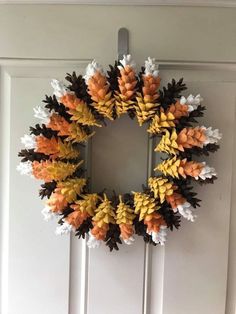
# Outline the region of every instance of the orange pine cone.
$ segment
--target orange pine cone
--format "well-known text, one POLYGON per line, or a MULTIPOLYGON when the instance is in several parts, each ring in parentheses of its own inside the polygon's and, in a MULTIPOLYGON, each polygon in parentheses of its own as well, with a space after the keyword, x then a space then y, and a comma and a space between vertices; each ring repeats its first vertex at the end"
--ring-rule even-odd
POLYGON ((121 237, 125 240, 129 239, 133 234, 134 232, 132 224, 121 224, 119 225, 121 233, 121 237))
POLYGON ((186 128, 182 129, 180 133, 179 132, 177 140, 178 148, 179 150, 184 151, 184 148, 191 148, 195 146, 198 147, 202 147, 204 142, 205 142, 206 138, 204 131, 205 130, 200 127, 195 127, 197 128, 186 128))
POLYGON ((101 72, 97 71, 88 81, 88 92, 90 95, 93 101, 97 102, 102 101, 104 100, 109 88, 106 77, 101 72))
POLYGON ((56 138, 52 137, 54 138, 49 139, 43 136, 38 136, 36 137, 36 141, 37 147, 36 152, 41 153, 48 155, 54 155, 55 158, 59 151, 59 149, 58 142, 56 138))
POLYGON ((184 104, 185 105, 180 104, 180 102, 178 101, 174 104, 170 104, 172 105, 168 108, 167 113, 170 112, 172 113, 177 120, 181 118, 181 117, 188 116, 188 106, 184 104))
POLYGON ((176 192, 175 192, 171 195, 166 197, 167 202, 171 205, 172 209, 176 209, 178 205, 181 205, 185 203, 186 201, 186 199, 180 194, 176 192))
POLYGON ((70 109, 75 110, 78 105, 82 102, 84 102, 78 98, 77 98, 75 94, 66 94, 64 95, 60 98, 60 102, 63 103, 64 106, 70 109))
POLYGON ((154 232, 158 233, 160 230, 160 226, 165 225, 166 225, 166 223, 162 216, 159 214, 155 212, 153 213, 145 216, 144 222, 147 226, 147 231, 150 232, 154 232))
POLYGON ((37 162, 39 161, 33 161, 32 164, 32 172, 35 178, 41 180, 45 180, 43 181, 47 182, 51 181, 51 177, 48 172, 47 169, 47 161, 37 162))
POLYGON ((106 236, 107 232, 109 228, 109 225, 104 223, 102 227, 98 227, 96 223, 97 222, 93 222, 93 226, 94 226, 91 231, 91 234, 98 240, 104 240, 106 236))
POLYGON ((147 104, 147 102, 153 103, 156 101, 159 96, 157 92, 158 88, 159 90, 160 82, 160 77, 154 77, 151 75, 143 75, 143 83, 144 85, 142 89, 144 100, 147 104))
POLYGON ((193 161, 187 161, 187 159, 182 159, 180 165, 178 169, 179 174, 185 178, 188 176, 194 177, 199 176, 203 167, 203 165, 204 164, 193 161))
POLYGON ((122 100, 125 101, 129 100, 133 97, 135 93, 135 89, 137 82, 135 74, 135 72, 131 66, 127 65, 122 69, 120 71, 120 75, 122 75, 118 78, 119 88, 120 92, 122 96, 122 100))
MULTIPOLYGON (((65 219, 66 221, 76 229, 80 227, 80 226, 89 216, 89 214, 85 211, 75 210, 75 211, 69 214, 65 219)), ((72 206, 71 206, 72 208, 74 207, 72 206)))
POLYGON ((68 203, 65 198, 60 192, 60 189, 56 189, 51 195, 49 199, 46 203, 49 207, 50 207, 51 211, 59 213, 63 212, 63 211, 66 207, 68 204, 68 203))
POLYGON ((61 116, 57 114, 53 114, 50 118, 50 122, 48 123, 47 127, 50 128, 55 131, 59 131, 58 134, 60 136, 68 136, 70 133, 70 123, 69 123, 61 116))

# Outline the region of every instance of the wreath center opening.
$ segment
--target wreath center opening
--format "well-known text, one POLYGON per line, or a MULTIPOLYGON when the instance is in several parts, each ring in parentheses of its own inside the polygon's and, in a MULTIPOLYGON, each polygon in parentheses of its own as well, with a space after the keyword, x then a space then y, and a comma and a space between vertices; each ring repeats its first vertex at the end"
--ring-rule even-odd
POLYGON ((92 140, 92 145, 91 154, 92 158, 91 165, 91 179, 92 191, 98 191, 105 188, 108 195, 113 193, 114 190, 118 194, 122 194, 129 190, 142 190, 141 184, 146 181, 147 167, 147 148, 148 142, 147 125, 139 126, 136 120, 132 120, 127 116, 122 116, 114 122, 108 121, 106 127, 96 129, 96 133, 92 140))

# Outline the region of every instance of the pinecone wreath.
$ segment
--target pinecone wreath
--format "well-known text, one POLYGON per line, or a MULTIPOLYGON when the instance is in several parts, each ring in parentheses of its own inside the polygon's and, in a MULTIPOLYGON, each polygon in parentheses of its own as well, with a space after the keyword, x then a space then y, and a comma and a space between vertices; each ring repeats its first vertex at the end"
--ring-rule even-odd
POLYGON ((157 64, 154 59, 148 58, 141 72, 137 73, 135 64, 130 55, 115 63, 106 74, 101 67, 94 61, 88 65, 84 76, 77 76, 75 72, 66 76, 68 85, 54 79, 51 84, 54 90, 53 96, 45 96, 44 105, 34 107, 34 116, 39 119, 40 123, 29 129, 29 133, 20 138, 24 148, 19 153, 21 161, 17 168, 21 174, 29 175, 43 181, 39 195, 47 199, 42 213, 46 221, 54 217, 59 218, 56 234, 67 234, 72 231, 80 238, 88 234, 88 247, 98 247, 102 241, 112 250, 118 250, 118 244, 133 244, 136 235, 142 236, 145 242, 164 245, 168 231, 180 226, 181 217, 194 222, 196 209, 200 201, 192 191, 191 180, 201 183, 212 183, 216 178, 216 172, 203 161, 195 161, 194 156, 208 155, 219 148, 217 141, 222 137, 218 129, 202 126, 195 126, 198 117, 202 117, 205 109, 201 104, 202 100, 201 95, 184 97, 180 94, 187 89, 182 78, 177 82, 173 79, 167 86, 160 90, 160 78, 157 64), (160 138, 154 152, 166 153, 167 157, 154 169, 156 175, 149 178, 142 191, 130 192, 110 198, 103 192, 91 193, 86 178, 80 151, 86 142, 95 135, 96 129, 105 125, 105 119, 114 120, 127 113, 132 119, 136 118, 139 125, 148 124, 148 136, 160 138))

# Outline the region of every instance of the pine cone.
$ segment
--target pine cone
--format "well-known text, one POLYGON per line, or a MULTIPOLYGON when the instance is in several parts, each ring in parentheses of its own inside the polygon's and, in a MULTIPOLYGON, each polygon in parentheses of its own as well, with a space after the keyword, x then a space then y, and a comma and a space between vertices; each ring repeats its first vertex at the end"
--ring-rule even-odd
POLYGON ((202 163, 200 163, 193 161, 187 161, 187 159, 183 159, 185 160, 181 160, 180 167, 179 165, 178 171, 181 176, 185 178, 187 177, 185 176, 198 177, 202 170, 204 166, 202 163))
POLYGON ((171 112, 169 112, 166 114, 163 112, 161 112, 160 115, 156 114, 155 115, 152 120, 152 121, 147 131, 152 134, 156 134, 166 130, 168 128, 175 127, 174 118, 175 120, 175 118, 171 112))
POLYGON ((47 108, 50 112, 54 111, 59 114, 59 115, 63 117, 69 122, 70 120, 70 116, 67 112, 65 106, 62 104, 58 103, 57 99, 55 95, 52 96, 54 97, 48 96, 46 94, 46 99, 42 101, 45 103, 46 103, 45 108, 47 108))
POLYGON ((41 185, 41 189, 39 190, 39 194, 42 200, 45 197, 50 198, 51 194, 52 194, 56 187, 56 182, 54 181, 46 183, 45 183, 41 185))
POLYGON ((91 234, 98 240, 105 240, 107 232, 108 232, 109 228, 109 224, 104 224, 100 227, 97 222, 93 222, 93 228, 91 230, 91 234))
POLYGON ((128 65, 127 65, 121 69, 120 70, 120 75, 121 75, 118 79, 120 94, 120 98, 124 101, 131 100, 135 94, 136 90, 136 86, 137 82, 135 72, 132 66, 128 65))
POLYGON ((33 162, 34 161, 44 161, 49 159, 49 156, 44 154, 35 152, 34 149, 22 149, 18 154, 18 156, 22 158, 21 161, 21 162, 25 162, 29 161, 33 162))
POLYGON ((59 115, 54 113, 50 118, 50 122, 48 123, 47 127, 55 131, 58 131, 58 135, 61 136, 68 136, 70 133, 70 123, 66 121, 63 117, 59 115))
POLYGON ((115 102, 113 98, 111 98, 112 93, 110 92, 105 96, 104 100, 102 100, 98 102, 93 103, 94 108, 102 115, 105 117, 106 117, 111 120, 113 120, 113 108, 115 104, 115 102))
POLYGON ((180 205, 184 204, 186 201, 186 199, 180 194, 176 192, 175 192, 171 195, 166 197, 167 202, 171 205, 172 209, 174 209, 175 212, 177 212, 177 207, 180 205))
POLYGON ((71 73, 73 74, 68 74, 67 72, 67 76, 64 78, 71 83, 71 85, 67 87, 72 91, 75 92, 76 96, 87 103, 91 103, 91 99, 87 92, 87 86, 83 77, 80 75, 77 76, 75 72, 71 73))
POLYGON ((112 97, 112 91, 109 92, 109 85, 107 81, 107 79, 104 73, 103 72, 102 67, 94 61, 88 65, 86 71, 85 79, 88 86, 88 92, 91 96, 92 100, 94 101, 93 105, 94 107, 98 112, 98 113, 111 120, 113 120, 113 114, 114 100, 112 97))
POLYGON ((59 153, 56 155, 60 158, 65 159, 75 159, 79 157, 80 153, 76 148, 75 150, 70 142, 66 143, 67 142, 62 142, 59 138, 58 143, 59 153))
POLYGON ((58 182, 57 187, 58 188, 59 188, 62 195, 64 195, 68 203, 71 203, 77 200, 77 195, 80 195, 84 186, 86 185, 86 179, 82 178, 75 178, 73 179, 67 179, 66 181, 58 182))
POLYGON ((81 225, 89 216, 89 214, 85 211, 75 210, 66 217, 65 220, 67 223, 74 227, 74 229, 78 229, 81 225))
POLYGON ((69 107, 69 113, 72 117, 71 118, 72 121, 77 121, 75 122, 80 123, 83 125, 93 126, 93 125, 97 126, 101 126, 102 125, 98 124, 94 116, 91 111, 88 107, 86 103, 78 98, 73 94, 65 94, 60 100, 68 109, 69 107))
POLYGON ((75 143, 87 142, 89 138, 93 136, 96 133, 94 132, 93 132, 89 134, 86 133, 83 128, 82 128, 77 124, 74 122, 73 121, 70 125, 70 133, 67 138, 66 140, 72 140, 74 144, 75 143))
POLYGON ((180 151, 184 151, 184 148, 201 147, 203 147, 203 145, 206 139, 206 136, 204 131, 205 130, 200 127, 197 127, 193 128, 186 128, 182 129, 178 136, 177 140, 178 148, 180 151))
POLYGON ((51 195, 49 199, 48 199, 46 203, 49 208, 50 206, 50 210, 53 212, 58 213, 62 213, 65 208, 67 207, 68 203, 64 195, 62 195, 59 189, 55 189, 55 190, 51 195))
POLYGON ((121 196, 119 196, 119 203, 117 209, 117 221, 116 219, 117 224, 132 224, 133 221, 135 217, 133 209, 129 206, 125 204, 122 200, 121 196))
POLYGON ((169 112, 173 114, 176 120, 178 120, 182 117, 187 117, 189 114, 188 109, 188 105, 182 104, 178 101, 174 104, 171 104, 167 111, 168 114, 169 112))
POLYGON ((109 201, 105 193, 104 195, 104 199, 102 202, 96 210, 96 214, 93 218, 93 222, 94 220, 100 228, 103 224, 108 224, 110 223, 115 224, 115 220, 116 216, 114 210, 114 209, 111 204, 111 201, 109 201))
POLYGON ((127 224, 129 223, 125 224, 123 223, 119 225, 122 239, 128 241, 129 241, 134 233, 134 229, 132 224, 127 224))
POLYGON ((151 190, 154 194, 155 199, 156 198, 159 198, 160 202, 161 203, 163 203, 165 201, 166 197, 172 195, 173 193, 173 185, 172 183, 168 181, 168 179, 161 177, 150 177, 148 180, 148 185, 151 190))
POLYGON ((135 106, 136 113, 138 121, 140 126, 142 126, 142 124, 148 120, 152 117, 153 117, 156 111, 156 109, 159 104, 155 103, 146 103, 140 94, 137 95, 140 97, 136 97, 137 101, 137 103, 135 106))
POLYGON ((58 132, 53 130, 52 128, 46 127, 46 125, 44 124, 41 125, 37 124, 36 123, 35 127, 30 127, 30 132, 31 136, 33 134, 36 136, 43 135, 45 137, 51 139, 49 138, 56 137, 58 134, 58 132))
POLYGON ((115 61, 115 62, 114 66, 110 65, 109 66, 110 70, 107 71, 107 78, 108 82, 110 85, 110 87, 113 92, 118 90, 119 86, 118 85, 117 77, 118 77, 120 72, 118 68, 118 61, 115 61))
POLYGON ((155 171, 159 170, 160 171, 165 175, 170 175, 170 176, 175 178, 179 178, 179 173, 178 171, 181 161, 180 159, 177 159, 176 155, 175 157, 168 159, 165 160, 154 169, 155 171))
POLYGON ((75 201, 75 204, 70 206, 75 210, 79 210, 82 212, 87 212, 90 216, 94 216, 94 215, 96 208, 97 203, 99 199, 99 196, 95 193, 92 194, 82 195, 81 194, 82 200, 79 200, 75 201))
POLYGON ((145 216, 144 222, 147 226, 147 232, 149 233, 153 232, 158 233, 160 231, 160 227, 163 225, 165 226, 166 224, 164 219, 163 218, 160 214, 155 212, 145 216))
POLYGON ((57 156, 57 155, 59 152, 58 142, 56 138, 54 137, 50 139, 47 138, 43 136, 37 136, 36 139, 36 152, 41 153, 48 155, 53 155, 57 156))
POLYGON ((105 75, 99 71, 95 71, 97 72, 88 80, 88 92, 94 102, 97 102, 104 101, 107 96, 108 90, 109 90, 109 86, 107 82, 107 79, 105 75))
POLYGON ((134 102, 130 100, 124 101, 121 99, 119 95, 114 95, 115 99, 116 99, 115 102, 116 113, 119 118, 122 114, 125 114, 129 110, 133 108, 133 106, 134 102))
POLYGON ((143 85, 142 90, 144 98, 144 102, 147 103, 153 103, 157 100, 159 96, 157 92, 159 88, 160 84, 160 77, 155 77, 152 75, 143 75, 142 77, 143 81, 143 85))
POLYGON ((63 136, 67 136, 67 140, 71 140, 78 143, 87 141, 89 137, 93 136, 96 133, 87 134, 84 129, 83 127, 79 126, 80 125, 74 122, 70 123, 69 123, 62 117, 56 114, 53 114, 50 119, 50 121, 48 125, 47 126, 53 130, 58 131, 58 135, 63 136))
POLYGON ((46 161, 40 162, 34 161, 32 164, 32 172, 35 178, 40 180, 44 180, 45 182, 49 182, 54 180, 57 181, 61 181, 65 179, 69 176, 73 174, 76 170, 83 162, 84 161, 81 161, 77 164, 63 163, 65 162, 55 161, 46 161))
POLYGON ((156 145, 155 151, 164 152, 175 155, 178 153, 178 145, 176 141, 177 139, 177 134, 175 129, 173 129, 171 135, 170 132, 166 130, 164 135, 162 136, 161 140, 157 146, 156 145))
POLYGON ((156 203, 155 199, 146 194, 138 192, 133 192, 134 196, 134 200, 135 214, 139 214, 139 221, 143 220, 146 216, 152 213, 159 208, 156 203))

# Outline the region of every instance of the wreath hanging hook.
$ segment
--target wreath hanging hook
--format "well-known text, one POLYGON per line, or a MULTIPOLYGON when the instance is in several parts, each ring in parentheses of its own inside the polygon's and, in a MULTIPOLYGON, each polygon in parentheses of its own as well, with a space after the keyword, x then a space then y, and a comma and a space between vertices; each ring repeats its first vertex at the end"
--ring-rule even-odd
POLYGON ((123 57, 123 55, 128 55, 129 53, 129 30, 123 27, 118 30, 118 47, 117 45, 118 53, 118 60, 121 60, 123 57))

